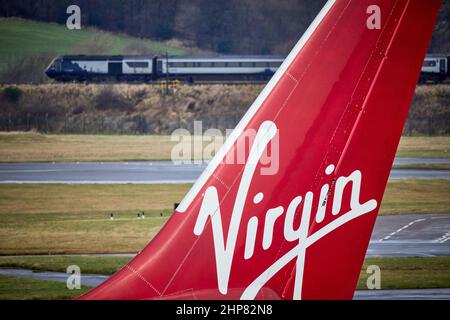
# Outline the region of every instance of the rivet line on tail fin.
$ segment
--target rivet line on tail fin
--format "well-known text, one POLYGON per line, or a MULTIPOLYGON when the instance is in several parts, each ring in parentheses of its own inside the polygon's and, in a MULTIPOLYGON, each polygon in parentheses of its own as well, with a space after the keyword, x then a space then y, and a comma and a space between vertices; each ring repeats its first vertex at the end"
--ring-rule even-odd
POLYGON ((289 71, 285 71, 287 72, 285 74, 292 80, 296 83, 298 84, 299 81, 291 74, 290 75, 289 71))
MULTIPOLYGON (((388 16, 387 21, 383 24, 383 28, 381 31, 375 44, 375 49, 371 53, 365 65, 351 96, 344 112, 339 120, 338 125, 331 139, 330 144, 334 144, 335 139, 338 131, 340 130, 343 123, 346 115, 350 112, 350 107, 354 104, 354 100, 357 99, 357 93, 362 85, 364 76, 365 78, 368 68, 373 64, 373 60, 376 59, 376 54, 379 50, 380 43, 383 43, 383 38, 386 32, 387 26, 390 24, 393 13, 398 5, 399 1, 397 0, 393 6, 388 16)), ((362 111, 369 95, 373 87, 374 80, 362 99, 362 106, 358 108, 359 115, 357 117, 350 133, 350 137, 355 129, 362 113, 362 111)), ((351 140, 349 137, 346 144, 342 150, 341 154, 337 162, 336 168, 335 172, 339 172, 340 167, 345 154, 346 154, 348 146, 351 140)), ((381 62, 379 67, 375 74, 370 75, 376 79, 381 69, 383 62, 381 62)), ((407 6, 406 5, 403 11, 402 18, 405 11, 407 6)))
POLYGON ((225 187, 229 190, 230 189, 226 183, 214 173, 212 176, 218 181, 225 187))
POLYGON ((130 266, 128 265, 124 266, 129 270, 136 276, 144 282, 160 296, 162 296, 162 294, 141 274, 136 270, 130 266))

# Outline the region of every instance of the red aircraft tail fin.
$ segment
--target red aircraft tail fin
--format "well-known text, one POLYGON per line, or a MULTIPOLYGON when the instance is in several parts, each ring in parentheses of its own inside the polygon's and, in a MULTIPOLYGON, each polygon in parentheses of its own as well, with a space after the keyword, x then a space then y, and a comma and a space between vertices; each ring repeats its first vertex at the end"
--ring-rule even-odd
POLYGON ((84 299, 352 299, 354 292, 416 84, 440 6, 440 0, 330 0, 304 35, 162 230, 137 257, 102 285, 83 296, 84 299))

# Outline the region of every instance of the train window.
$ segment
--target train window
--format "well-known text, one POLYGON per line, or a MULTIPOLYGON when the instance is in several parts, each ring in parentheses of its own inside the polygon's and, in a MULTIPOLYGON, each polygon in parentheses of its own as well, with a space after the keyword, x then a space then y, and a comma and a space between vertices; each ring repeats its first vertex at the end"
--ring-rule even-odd
POLYGON ((169 62, 169 67, 172 68, 182 68, 186 65, 185 64, 184 62, 171 62, 170 64, 169 62))
POLYGON ((446 60, 444 59, 440 59, 440 71, 441 73, 445 73, 446 71, 446 60))
POLYGON ((426 67, 435 67, 436 65, 436 61, 434 60, 425 60, 423 66, 426 67))
POLYGON ((134 68, 147 68, 149 67, 149 63, 147 62, 127 62, 125 63, 129 66, 127 67, 134 68))
POLYGON ((242 62, 241 65, 242 67, 246 68, 250 68, 254 65, 253 64, 252 62, 242 62))
POLYGON ((273 68, 279 68, 281 65, 281 63, 279 62, 270 62, 270 67, 273 68))
POLYGON ((264 62, 258 62, 254 63, 257 64, 255 66, 259 68, 265 68, 266 67, 266 63, 264 62))
POLYGON ((228 67, 232 67, 231 68, 235 67, 239 67, 240 65, 240 63, 236 62, 228 62, 228 67))
POLYGON ((195 67, 195 63, 193 62, 186 62, 185 65, 185 67, 190 68, 195 67))
POLYGON ((227 63, 223 62, 215 62, 215 67, 219 68, 226 67, 227 65, 227 63))
POLYGON ((201 65, 201 67, 208 68, 213 67, 213 63, 209 62, 204 62, 200 63, 201 65))

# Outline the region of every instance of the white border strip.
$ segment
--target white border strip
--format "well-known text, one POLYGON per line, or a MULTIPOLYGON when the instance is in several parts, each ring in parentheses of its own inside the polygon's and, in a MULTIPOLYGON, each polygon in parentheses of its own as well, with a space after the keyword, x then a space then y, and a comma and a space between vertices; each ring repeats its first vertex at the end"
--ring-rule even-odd
POLYGON ((275 74, 260 94, 234 130, 225 143, 219 150, 216 155, 180 204, 177 211, 182 213, 186 211, 194 199, 215 171, 226 155, 235 143, 243 131, 254 116, 258 111, 273 89, 278 83, 288 68, 308 41, 335 3, 337 0, 329 0, 322 9, 296 45, 275 74))

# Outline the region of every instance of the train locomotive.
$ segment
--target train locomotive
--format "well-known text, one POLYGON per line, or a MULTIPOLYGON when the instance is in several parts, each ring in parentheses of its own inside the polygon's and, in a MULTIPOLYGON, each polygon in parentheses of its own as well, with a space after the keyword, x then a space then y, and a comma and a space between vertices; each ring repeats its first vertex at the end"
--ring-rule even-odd
POLYGON ((432 82, 437 83, 441 83, 445 81, 450 78, 450 72, 449 68, 450 60, 450 55, 436 54, 427 55, 423 64, 419 80, 420 83, 432 82))

